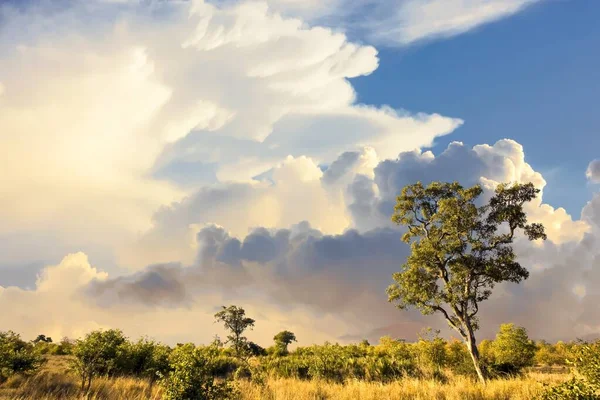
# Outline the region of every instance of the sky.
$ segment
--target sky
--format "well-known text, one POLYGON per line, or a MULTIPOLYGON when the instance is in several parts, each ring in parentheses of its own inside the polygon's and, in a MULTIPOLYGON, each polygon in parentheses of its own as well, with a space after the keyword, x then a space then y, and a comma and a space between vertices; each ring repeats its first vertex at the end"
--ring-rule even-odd
POLYGON ((526 207, 530 220, 545 224, 549 239, 540 245, 518 237, 514 248, 531 277, 520 285, 502 284, 481 308, 481 337, 490 337, 504 321, 524 325, 533 337, 557 340, 600 334, 597 288, 600 281, 600 121, 595 109, 600 91, 599 27, 594 23, 600 4, 592 0, 317 0, 63 1, 0 1, 0 309, 0 329, 13 329, 28 338, 38 335, 78 337, 94 329, 119 328, 132 337, 149 335, 171 344, 184 341, 207 342, 222 331, 212 317, 221 305, 240 304, 258 323, 249 338, 267 346, 275 333, 285 329, 295 332, 301 344, 378 338, 384 335, 412 339, 426 325, 448 331, 441 318, 393 308, 384 292, 410 251, 400 240, 402 229, 389 221, 395 200, 403 186, 419 181, 458 181, 465 186, 479 184, 489 193, 501 182, 533 182, 542 195, 526 207))

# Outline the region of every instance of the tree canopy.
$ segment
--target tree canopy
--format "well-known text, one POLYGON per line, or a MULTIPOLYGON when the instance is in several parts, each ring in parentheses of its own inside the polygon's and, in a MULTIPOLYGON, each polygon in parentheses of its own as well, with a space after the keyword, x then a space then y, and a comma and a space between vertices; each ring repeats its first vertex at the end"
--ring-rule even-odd
POLYGON ((394 210, 392 221, 407 228, 401 240, 411 245, 411 253, 399 272, 393 274, 394 283, 387 290, 389 301, 396 303, 400 309, 415 307, 425 314, 441 313, 453 329, 458 332, 467 344, 480 380, 485 381, 480 365, 474 332, 479 328, 478 312, 480 303, 489 298, 495 285, 502 282, 519 282, 527 278, 529 273, 517 260, 512 244, 519 229, 530 240, 546 239, 543 226, 538 223, 528 223, 526 214, 523 208, 524 204, 535 199, 539 191, 533 184, 499 184, 487 204, 479 198, 484 192, 480 184, 466 189, 456 182, 449 183, 433 182, 426 187, 420 182, 403 188, 394 210))

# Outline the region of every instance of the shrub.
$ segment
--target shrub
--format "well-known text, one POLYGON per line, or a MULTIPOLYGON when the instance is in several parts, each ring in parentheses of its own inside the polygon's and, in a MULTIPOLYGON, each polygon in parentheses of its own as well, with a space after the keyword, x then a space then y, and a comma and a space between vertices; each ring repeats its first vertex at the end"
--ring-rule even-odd
POLYGON ((229 380, 218 381, 215 377, 221 356, 219 348, 215 344, 204 347, 196 347, 192 344, 180 346, 173 350, 169 358, 171 371, 160 381, 163 391, 163 400, 221 400, 236 399, 238 394, 236 389, 229 380))
POLYGON ((31 374, 38 370, 45 361, 42 355, 34 351, 33 345, 22 340, 19 335, 11 331, 6 332, 0 332, 0 382, 15 374, 31 374))
POLYGON ((458 375, 471 376, 476 376, 476 374, 471 357, 466 346, 462 341, 454 339, 447 344, 447 365, 452 372, 458 375))
POLYGON ((506 368, 512 369, 518 372, 525 367, 533 365, 533 361, 535 353, 535 344, 529 338, 525 328, 516 326, 512 323, 508 324, 502 324, 498 333, 492 345, 495 362, 496 364, 510 366, 506 368))
POLYGON ((170 369, 169 360, 170 348, 166 346, 146 338, 142 338, 134 343, 127 343, 126 352, 126 359, 124 365, 121 366, 121 372, 124 374, 148 379, 150 382, 150 387, 161 376, 166 374, 170 369))
POLYGON ((77 340, 73 349, 74 359, 72 363, 72 368, 79 376, 81 380, 81 390, 85 392, 89 390, 93 378, 100 375, 112 376, 122 372, 126 369, 127 351, 127 339, 120 330, 113 329, 105 331, 95 331, 86 335, 84 339, 77 340))
POLYGON ((600 340, 593 343, 589 343, 581 342, 572 349, 573 358, 569 361, 574 367, 580 377, 574 377, 568 381, 547 389, 540 398, 543 400, 596 400, 600 399, 600 340))

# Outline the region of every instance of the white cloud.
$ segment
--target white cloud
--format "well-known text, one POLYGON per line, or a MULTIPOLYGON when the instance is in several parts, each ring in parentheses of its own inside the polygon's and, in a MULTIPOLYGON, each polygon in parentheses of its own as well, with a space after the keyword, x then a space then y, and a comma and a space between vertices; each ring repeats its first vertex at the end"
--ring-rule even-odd
POLYGON ((315 22, 340 27, 373 43, 394 46, 406 46, 419 41, 451 37, 467 32, 480 26, 515 14, 542 0, 367 0, 353 0, 305 1, 300 8, 296 0, 269 0, 269 5, 290 15, 300 15, 315 22))
MULTIPOLYGON (((201 328, 213 321, 214 306, 233 303, 241 304, 260 322, 252 336, 266 345, 276 330, 291 329, 306 343, 384 330, 396 313, 385 300, 384 289, 406 252, 388 218, 400 188, 417 180, 458 180, 465 185, 481 183, 488 189, 503 181, 532 182, 542 190, 547 182, 526 162, 523 148, 512 139, 470 148, 455 142, 439 155, 419 149, 462 124, 460 120, 355 104, 355 93, 347 78, 370 74, 378 65, 376 49, 349 42, 343 34, 272 12, 264 3, 213 5, 198 1, 155 3, 158 14, 133 1, 118 5, 83 3, 46 13, 11 13, 2 29, 16 42, 0 41, 0 145, 4 151, 0 166, 3 195, 0 199, 0 263, 22 264, 59 257, 82 248, 94 257, 138 268, 154 264, 131 275, 111 276, 91 266, 84 253, 70 255, 57 265, 43 269, 32 291, 0 286, 0 303, 4 324, 27 335, 75 336, 99 327, 123 327, 129 335, 153 334, 172 343, 186 340, 209 341, 215 331, 201 328), (106 20, 87 19, 100 8, 106 20)), ((570 321, 556 336, 598 331, 600 323, 593 287, 598 285, 599 200, 597 195, 583 210, 581 221, 539 200, 527 207, 530 217, 545 224, 550 239, 541 247, 518 241, 518 251, 533 274, 524 286, 504 286, 486 310, 487 326, 515 318, 537 333, 559 326, 561 317, 570 321), (505 312, 518 307, 518 317, 505 312)), ((390 40, 404 44, 425 38, 455 34, 521 9, 528 3, 499 1, 454 3, 429 2, 429 7, 411 12, 417 1, 393 3, 407 23, 390 40)), ((326 17, 328 8, 342 4, 289 2, 285 12, 326 17)), ((399 315, 400 329, 413 328, 424 320, 411 313, 399 315)), ((386 20, 375 32, 389 32, 386 20)), ((588 175, 593 182, 596 176, 591 163, 588 175)))
MULTIPOLYGON (((249 2, 219 8, 199 0, 194 2, 170 2, 109 4, 105 2, 75 2, 58 8, 44 2, 17 11, 7 6, 0 8, 4 22, 0 50, 0 80, 3 88, 0 100, 0 146, 3 150, 0 172, 4 195, 0 198, 0 233, 7 242, 23 242, 0 257, 0 263, 30 262, 31 252, 17 250, 35 245, 26 238, 53 233, 62 253, 83 249, 111 258, 124 245, 152 226, 151 216, 159 207, 180 199, 199 184, 186 176, 190 170, 198 180, 246 181, 290 156, 310 156, 316 163, 329 162, 341 152, 370 144, 381 151, 397 146, 412 148, 429 144, 437 136, 449 133, 463 121, 435 115, 407 115, 392 110, 354 105, 355 93, 347 78, 369 74, 379 65, 375 48, 352 43, 343 35, 326 28, 306 26, 302 20, 277 15, 263 3, 249 2)), ((54 253, 36 253, 36 260, 48 260, 54 253)))
POLYGON ((376 40, 404 45, 421 40, 454 36, 468 31, 482 25, 514 14, 540 0, 402 0, 396 1, 397 7, 392 17, 383 23, 373 28, 373 36, 376 40))
POLYGON ((600 159, 597 159, 590 162, 586 171, 586 176, 591 183, 600 183, 600 159))

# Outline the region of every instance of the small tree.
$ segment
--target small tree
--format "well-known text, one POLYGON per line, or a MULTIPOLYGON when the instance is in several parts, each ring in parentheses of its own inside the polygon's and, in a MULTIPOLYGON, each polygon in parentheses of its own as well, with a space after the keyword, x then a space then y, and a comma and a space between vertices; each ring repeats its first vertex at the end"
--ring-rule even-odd
POLYGON ((502 324, 499 331, 491 345, 494 361, 499 372, 512 373, 516 373, 520 371, 525 367, 533 365, 536 347, 533 341, 529 339, 526 329, 522 327, 518 327, 511 323, 509 324, 502 324))
POLYGON ((39 334, 33 341, 33 343, 37 343, 41 342, 46 343, 52 343, 52 339, 51 337, 47 337, 43 334, 39 334))
POLYGON ((77 340, 72 352, 74 358, 72 362, 72 367, 80 377, 81 381, 81 390, 85 392, 89 391, 93 378, 97 376, 108 375, 114 375, 121 367, 125 360, 127 340, 120 330, 113 329, 105 331, 95 331, 88 334, 82 339, 77 340))
POLYGON ((528 277, 528 271, 518 263, 511 245, 518 230, 522 230, 530 240, 546 239, 542 224, 529 224, 522 205, 534 199, 539 192, 532 184, 499 185, 489 203, 479 206, 475 204, 484 189, 478 185, 465 189, 460 184, 435 182, 426 187, 419 182, 403 188, 401 195, 397 199, 392 221, 408 228, 401 240, 411 244, 411 253, 401 270, 393 275, 395 283, 388 288, 389 301, 396 302, 400 310, 414 306, 424 314, 441 313, 452 328, 458 332, 467 345, 480 382, 485 383, 485 378, 481 368, 475 332, 480 327, 477 315, 480 303, 489 298, 495 285, 502 282, 519 282, 528 277))
POLYGON ((274 336, 275 346, 278 351, 278 353, 283 355, 288 354, 288 346, 293 342, 297 341, 295 334, 289 331, 285 330, 280 332, 274 336))
POLYGON ((253 329, 255 320, 246 316, 243 308, 232 305, 228 307, 222 306, 222 310, 214 315, 217 322, 222 322, 227 330, 231 332, 227 337, 227 341, 224 343, 230 343, 236 358, 243 360, 248 356, 248 340, 243 334, 246 329, 253 329))

